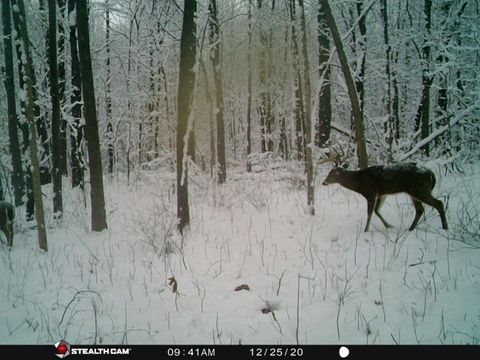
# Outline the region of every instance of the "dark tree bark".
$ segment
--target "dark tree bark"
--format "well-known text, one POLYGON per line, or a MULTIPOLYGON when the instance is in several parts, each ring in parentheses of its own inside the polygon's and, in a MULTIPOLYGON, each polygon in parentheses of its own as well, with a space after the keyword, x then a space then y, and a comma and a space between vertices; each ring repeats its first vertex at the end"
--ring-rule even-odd
POLYGON ((58 83, 60 107, 60 120, 59 143, 60 169, 62 175, 67 176, 68 174, 67 167, 67 143, 66 128, 67 122, 63 115, 62 109, 63 109, 66 101, 65 97, 66 79, 65 54, 65 46, 66 36, 64 24, 65 20, 66 0, 57 0, 57 3, 59 10, 60 17, 58 23, 58 83))
POLYGON ((82 84, 85 121, 86 122, 85 133, 86 137, 90 172, 92 231, 101 231, 107 228, 104 193, 103 182, 103 175, 96 109, 95 94, 92 70, 87 6, 85 0, 76 0, 76 17, 78 33, 78 47, 82 84))
MULTIPOLYGON (((82 147, 84 130, 84 126, 81 122, 82 113, 81 104, 81 79, 77 45, 76 22, 72 21, 69 27, 70 59, 71 57, 71 81, 72 91, 70 99, 72 122, 70 125, 71 169, 72 187, 76 187, 79 186, 82 190, 84 187, 84 160, 82 147)), ((70 18, 75 8, 75 0, 68 0, 68 13, 70 18)))
POLYGON ((214 103, 211 88, 207 71, 204 62, 200 60, 199 63, 201 69, 204 76, 204 92, 206 96, 209 111, 208 115, 209 121, 209 139, 210 161, 209 167, 210 171, 210 175, 212 178, 215 176, 216 166, 216 147, 215 134, 214 117, 215 119, 214 110, 214 103))
POLYGON ((248 7, 248 67, 247 90, 247 114, 246 143, 247 141, 246 147, 247 163, 246 161, 247 173, 252 171, 251 164, 248 157, 251 153, 252 149, 252 140, 251 136, 252 122, 252 67, 252 21, 251 6, 251 2, 249 2, 248 7))
POLYGON ((295 105, 294 112, 295 132, 296 156, 297 160, 305 159, 305 151, 304 134, 305 128, 303 98, 300 64, 299 49, 295 25, 296 15, 296 9, 295 0, 290 0, 289 4, 290 10, 290 14, 292 38, 292 48, 294 80, 294 91, 295 105))
POLYGON ((310 74, 310 67, 307 46, 307 35, 305 13, 304 0, 299 0, 299 4, 301 11, 300 19, 301 21, 300 25, 302 33, 302 52, 304 64, 303 69, 304 69, 305 99, 305 136, 306 156, 305 163, 307 175, 307 205, 311 215, 315 215, 314 198, 314 186, 313 171, 312 146, 312 130, 311 101, 312 97, 311 93, 310 74))
MULTIPOLYGON (((424 14, 426 22, 425 24, 426 32, 426 38, 423 45, 422 53, 424 65, 423 64, 422 79, 422 97, 417 112, 415 120, 415 130, 421 130, 421 139, 424 139, 428 137, 430 133, 430 92, 433 81, 433 77, 430 73, 431 55, 430 39, 431 25, 432 0, 425 0, 424 5, 424 14)), ((429 157, 430 151, 430 147, 428 143, 423 148, 425 155, 429 157)))
MULTIPOLYGON (((286 121, 286 115, 283 113, 280 122, 280 136, 278 150, 279 155, 285 160, 289 160, 289 138, 287 134, 286 121)), ((289 68, 288 57, 289 49, 286 45, 284 48, 284 58, 283 60, 285 67, 282 80, 285 85, 288 78, 289 68)), ((285 31, 284 38, 285 44, 288 44, 289 25, 285 26, 285 31)))
MULTIPOLYGON (((437 108, 436 115, 439 117, 447 113, 448 101, 448 72, 441 71, 439 75, 439 87, 437 101, 437 108)), ((447 20, 449 16, 450 10, 452 3, 448 2, 443 2, 440 7, 440 15, 446 23, 446 29, 444 29, 446 37, 442 38, 443 42, 442 46, 447 46, 451 38, 451 33, 455 31, 455 29, 449 29, 448 22, 447 20), (449 31, 447 32, 445 30, 449 31)), ((442 64, 446 63, 448 61, 448 57, 442 52, 437 58, 437 63, 442 64)), ((446 119, 438 125, 444 125, 449 121, 446 119)))
POLYGON ((14 190, 15 207, 23 204, 23 196, 25 192, 25 186, 20 147, 18 137, 17 118, 17 114, 15 98, 15 87, 12 42, 11 23, 10 4, 10 0, 2 1, 2 15, 4 42, 5 72, 5 86, 7 98, 8 124, 10 151, 12 162, 12 166, 13 170, 11 179, 14 190))
MULTIPOLYGON (((47 122, 46 117, 41 114, 41 110, 38 104, 37 81, 35 72, 33 72, 31 81, 32 81, 33 111, 36 124, 37 133, 39 137, 40 151, 40 159, 43 164, 47 162, 51 154, 51 147, 47 122)), ((17 12, 13 10, 13 22, 16 33, 20 35, 20 24, 21 20, 17 12)), ((24 70, 20 60, 18 61, 19 67, 19 82, 20 88, 25 89, 24 80, 24 70)), ((17 59, 22 59, 22 49, 20 43, 16 42, 16 47, 17 59)), ((25 103, 21 99, 21 108, 23 112, 26 107, 25 103)), ((28 130, 28 123, 24 125, 28 130)), ((12 6, 14 3, 12 0, 12 6)))
POLYGON ((357 79, 356 77, 355 81, 360 105, 361 112, 363 117, 364 111, 364 105, 365 93, 364 84, 365 80, 366 58, 366 31, 367 33, 366 24, 366 16, 361 16, 363 9, 363 0, 359 0, 356 2, 357 16, 360 18, 358 24, 359 29, 360 33, 359 41, 360 49, 360 57, 359 64, 356 65, 359 67, 357 79))
MULTIPOLYGON (((266 150, 272 153, 274 144, 273 137, 273 130, 275 123, 275 119, 273 110, 272 95, 272 89, 268 89, 268 91, 264 94, 266 95, 265 110, 266 142, 266 150)), ((273 64, 273 56, 271 51, 273 44, 273 29, 274 28, 270 27, 270 33, 267 39, 266 47, 268 56, 267 56, 265 65, 266 69, 265 68, 267 83, 272 81, 273 73, 274 69, 273 64)), ((271 11, 272 17, 274 16, 275 6, 275 0, 272 0, 271 7, 271 11)))
POLYGON ((323 80, 319 98, 318 115, 318 120, 316 128, 315 141, 315 145, 318 147, 325 147, 330 139, 332 111, 331 106, 331 95, 330 72, 330 64, 328 63, 330 52, 330 39, 328 25, 325 19, 324 11, 319 0, 319 6, 317 18, 318 24, 319 61, 319 77, 323 80))
POLYGON ((172 129, 174 128, 173 124, 170 123, 171 116, 169 100, 168 98, 169 90, 166 74, 165 70, 163 66, 159 66, 159 73, 161 74, 163 83, 164 93, 164 100, 167 123, 168 131, 168 143, 169 149, 174 150, 175 146, 175 142, 174 138, 175 136, 172 129))
POLYGON ((25 72, 26 104, 25 113, 29 126, 29 133, 30 137, 29 142, 30 156, 32 172, 32 182, 35 210, 35 214, 37 225, 39 248, 47 252, 48 249, 44 215, 42 194, 41 190, 40 169, 40 165, 38 157, 37 140, 37 136, 34 112, 34 98, 33 93, 34 73, 32 60, 30 50, 30 41, 26 21, 25 8, 23 0, 12 0, 11 3, 15 9, 14 13, 17 17, 19 34, 22 40, 24 59, 23 68, 25 72))
POLYGON ((220 185, 226 181, 226 161, 225 138, 224 113, 223 85, 221 68, 220 49, 220 32, 217 11, 217 4, 216 0, 210 0, 209 6, 210 26, 210 31, 211 59, 213 67, 213 73, 215 90, 216 116, 217 142, 217 158, 218 162, 217 171, 217 180, 220 185))
POLYGON ((348 93, 350 98, 355 125, 355 132, 357 144, 357 148, 358 164, 361 169, 368 167, 368 159, 364 131, 363 114, 353 78, 348 62, 340 35, 328 1, 329 0, 320 0, 325 14, 325 18, 330 29, 337 51, 342 70, 346 81, 348 93))
MULTIPOLYGON (((22 134, 22 150, 27 198, 26 207, 26 220, 30 221, 34 219, 35 211, 34 188, 33 190, 32 172, 29 159, 30 137, 29 123, 26 117, 26 112, 27 104, 25 99, 20 98, 20 109, 22 116, 19 117, 19 124, 22 134)), ((19 88, 27 92, 26 78, 23 60, 27 59, 23 55, 24 51, 22 44, 23 41, 21 33, 21 19, 18 11, 12 11, 13 22, 16 35, 15 44, 16 55, 17 59, 19 88)), ((40 109, 36 100, 37 98, 35 73, 32 73, 32 86, 33 108, 34 120, 37 126, 37 131, 39 132, 42 145, 41 147, 42 151, 41 158, 47 158, 50 153, 50 148, 48 138, 44 124, 44 119, 39 117, 40 113, 40 109)), ((12 0, 11 4, 16 6, 17 2, 12 0)))
MULTIPOLYGON (((155 32, 153 28, 150 30, 149 51, 149 95, 151 98, 147 105, 149 123, 153 137, 153 142, 150 146, 150 148, 154 158, 158 158, 159 154, 159 118, 156 114, 156 104, 158 103, 156 91, 161 86, 156 86, 155 71, 156 64, 154 64, 154 55, 156 34, 161 34, 159 20, 157 20, 157 29, 155 32)), ((153 20, 154 19, 159 17, 156 10, 156 6, 157 2, 153 0, 150 16, 153 20)), ((113 159, 114 145, 112 141, 112 157, 113 159)), ((110 55, 108 55, 107 60, 110 67, 110 55)), ((112 129, 112 135, 111 137, 113 141, 113 126, 112 129)), ((150 154, 150 159, 153 157, 150 154)))
POLYGON ((110 9, 109 2, 110 1, 106 0, 105 5, 106 9, 105 28, 106 33, 105 37, 106 43, 106 90, 106 114, 107 122, 106 135, 107 139, 108 171, 109 174, 113 174, 114 162, 114 152, 115 154, 114 141, 113 129, 112 120, 112 109, 111 86, 111 70, 110 47, 110 9))
POLYGON ((391 53, 391 48, 389 38, 389 30, 387 0, 382 0, 380 8, 383 22, 383 29, 384 41, 386 48, 385 57, 386 55, 386 65, 385 70, 387 77, 387 90, 386 99, 387 117, 384 126, 384 130, 388 151, 387 157, 389 163, 393 161, 393 145, 396 138, 395 134, 397 132, 395 128, 397 124, 396 114, 393 108, 393 103, 394 99, 392 95, 392 81, 391 60, 392 62, 391 53))
POLYGON ((195 75, 194 68, 196 56, 196 40, 195 35, 196 29, 194 20, 196 9, 196 0, 185 0, 184 4, 183 21, 180 45, 180 63, 179 74, 178 97, 177 103, 178 109, 176 155, 177 187, 177 216, 179 220, 178 227, 179 232, 183 234, 184 229, 189 225, 190 221, 188 189, 188 151, 185 147, 189 145, 188 141, 191 135, 189 127, 189 120, 191 113, 195 80, 195 75), (187 137, 187 143, 184 142, 187 137))
POLYGON ((195 124, 194 120, 192 120, 191 129, 189 130, 188 145, 188 155, 191 161, 195 163, 196 161, 196 153, 195 149, 196 143, 196 139, 195 124))
POLYGON ((52 134, 52 165, 53 199, 53 205, 54 217, 61 218, 63 211, 62 188, 61 156, 60 141, 60 126, 61 121, 59 89, 58 82, 57 42, 57 31, 56 0, 48 0, 48 55, 49 71, 50 93, 52 108, 51 112, 52 116, 51 124, 52 134))
MULTIPOLYGON (((259 58, 259 78, 260 86, 261 90, 259 95, 260 99, 260 104, 258 108, 258 112, 260 120, 261 144, 261 152, 263 153, 267 151, 267 134, 266 130, 267 116, 267 91, 266 87, 267 81, 267 56, 268 40, 266 32, 262 27, 259 32, 260 41, 259 58)), ((257 0, 257 7, 259 11, 260 16, 262 16, 262 0, 257 0)), ((260 21, 260 26, 262 26, 262 21, 260 21)))

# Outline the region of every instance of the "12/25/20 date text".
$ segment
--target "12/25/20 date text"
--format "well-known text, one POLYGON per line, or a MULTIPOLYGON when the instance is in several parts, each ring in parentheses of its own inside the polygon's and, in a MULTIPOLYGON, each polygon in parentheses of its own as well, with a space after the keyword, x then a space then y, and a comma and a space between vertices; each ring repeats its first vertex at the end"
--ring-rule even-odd
POLYGON ((249 348, 250 355, 253 357, 303 357, 303 349, 300 347, 267 347, 257 347, 249 348))

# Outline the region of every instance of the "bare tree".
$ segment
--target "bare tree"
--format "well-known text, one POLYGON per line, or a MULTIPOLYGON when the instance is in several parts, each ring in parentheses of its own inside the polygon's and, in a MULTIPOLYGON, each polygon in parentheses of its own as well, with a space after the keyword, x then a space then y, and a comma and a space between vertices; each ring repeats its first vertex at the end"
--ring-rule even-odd
POLYGON ((307 39, 305 15, 305 11, 304 0, 299 0, 299 4, 301 9, 301 13, 300 17, 301 23, 300 23, 302 34, 302 48, 304 76, 305 98, 305 132, 304 134, 305 138, 304 142, 306 147, 306 156, 305 163, 307 175, 307 204, 311 215, 315 215, 314 200, 314 185, 313 172, 312 149, 312 130, 311 101, 312 99, 310 77, 310 67, 307 46, 307 39))
POLYGON ((191 133, 192 121, 190 121, 192 108, 193 94, 195 83, 195 74, 194 69, 196 54, 195 24, 194 19, 196 8, 196 0, 185 0, 184 4, 182 34, 180 44, 180 69, 179 74, 178 97, 177 103, 178 107, 176 158, 177 184, 177 215, 179 220, 178 227, 179 232, 183 234, 184 229, 189 225, 190 221, 188 193, 188 153, 189 137, 193 135, 191 133))
MULTIPOLYGON (((81 121, 82 112, 81 107, 81 89, 82 87, 80 73, 80 65, 78 55, 77 32, 76 19, 71 19, 69 26, 69 40, 70 48, 71 70, 71 84, 72 90, 70 99, 71 107, 71 113, 72 121, 70 124, 71 169, 72 187, 80 186, 83 190, 84 182, 84 163, 82 147, 84 130, 84 126, 81 121)), ((75 7, 75 0, 68 0, 68 18, 70 19, 75 7)))
POLYGON ((293 62, 294 82, 294 95, 295 103, 294 112, 295 132, 296 154, 297 161, 305 157, 305 148, 304 137, 305 123, 303 101, 303 95, 301 79, 300 59, 298 42, 295 25, 296 17, 296 9, 295 0, 289 0, 291 27, 292 49, 293 62))
MULTIPOLYGON (((430 73, 431 53, 430 38, 432 10, 432 0, 425 0, 424 5, 425 27, 426 35, 423 46, 422 51, 423 68, 422 73, 422 94, 421 101, 418 107, 415 122, 416 130, 421 130, 421 139, 426 139, 430 133, 430 92, 433 81, 433 77, 430 73)), ((428 142, 423 148, 426 156, 429 156, 430 150, 428 142)))
POLYGON ((336 47, 342 70, 346 81, 348 93, 350 98, 355 124, 355 130, 357 145, 357 152, 359 167, 362 169, 368 167, 368 161, 364 131, 363 115, 352 74, 350 69, 337 26, 330 7, 328 0, 320 0, 325 14, 325 18, 329 27, 336 47))
POLYGON ((321 82, 321 86, 319 98, 318 113, 318 120, 316 128, 315 145, 319 147, 325 147, 330 137, 331 127, 331 119, 332 115, 331 102, 330 65, 329 63, 330 51, 330 39, 328 25, 325 19, 324 11, 320 1, 319 3, 317 19, 318 23, 319 63, 319 70, 321 82))
MULTIPOLYGON (((246 133, 246 153, 247 157, 251 154, 252 148, 252 138, 251 134, 252 126, 252 12, 252 8, 250 0, 248 3, 248 65, 247 92, 247 96, 246 133)), ((250 160, 249 162, 247 158, 247 173, 252 171, 250 160)))
POLYGON ((25 114, 29 125, 29 133, 30 137, 29 142, 30 156, 32 172, 32 182, 35 210, 35 214, 37 225, 39 248, 47 252, 48 249, 44 215, 40 176, 40 166, 38 157, 37 140, 37 136, 34 112, 33 79, 33 66, 30 49, 30 41, 27 26, 25 12, 25 8, 23 0, 11 0, 11 3, 17 16, 19 33, 22 40, 24 59, 23 67, 25 72, 26 102, 25 114))
POLYGON ((61 219, 63 211, 62 186, 62 164, 60 140, 61 115, 60 110, 60 102, 58 80, 57 42, 57 33, 56 0, 48 0, 48 55, 49 71, 50 93, 52 108, 51 114, 52 116, 51 126, 52 132, 52 163, 53 203, 54 216, 61 219))
POLYGON ((220 30, 218 19, 217 3, 216 0, 210 0, 209 6, 210 26, 211 59, 213 67, 213 72, 215 91, 216 109, 217 149, 217 158, 218 162, 217 171, 217 180, 220 185, 226 181, 226 161, 225 138, 224 113, 223 84, 221 66, 220 47, 221 49, 220 30))
POLYGON ((23 204, 23 196, 25 192, 24 173, 23 175, 22 162, 17 127, 17 113, 15 95, 15 86, 12 43, 11 23, 10 4, 10 0, 2 1, 2 16, 3 24, 4 46, 5 68, 5 84, 7 99, 8 123, 9 138, 13 172, 12 173, 12 182, 14 190, 15 206, 19 206, 23 204))
POLYGON ((76 0, 76 17, 78 33, 78 47, 80 67, 81 73, 85 120, 86 124, 85 129, 89 162, 91 190, 90 194, 91 202, 91 222, 93 231, 101 231, 107 228, 104 193, 103 182, 103 172, 98 130, 98 126, 93 78, 90 48, 90 42, 87 3, 83 0, 76 0))
POLYGON ((391 60, 392 62, 391 53, 391 49, 389 37, 389 30, 387 2, 386 0, 382 0, 380 9, 382 15, 384 40, 386 48, 386 63, 385 70, 387 78, 387 92, 386 96, 387 100, 387 118, 385 122, 384 128, 388 149, 387 157, 389 162, 393 162, 393 142, 394 144, 397 123, 396 114, 393 108, 392 81, 391 60))
POLYGON ((111 86, 111 75, 110 34, 110 5, 108 0, 106 0, 105 3, 106 10, 105 17, 105 36, 106 58, 106 82, 105 86, 106 108, 107 126, 106 130, 107 142, 108 166, 108 173, 111 174, 113 173, 114 161, 114 138, 112 120, 112 109, 111 86))
POLYGON ((60 115, 59 144, 60 170, 63 176, 67 176, 68 174, 67 167, 68 169, 67 160, 67 143, 66 128, 67 122, 63 114, 66 101, 65 97, 66 81, 65 47, 66 39, 67 37, 65 31, 65 24, 68 23, 65 18, 66 4, 66 0, 57 0, 60 18, 58 20, 58 52, 57 56, 58 60, 58 84, 60 108, 61 108, 60 115))

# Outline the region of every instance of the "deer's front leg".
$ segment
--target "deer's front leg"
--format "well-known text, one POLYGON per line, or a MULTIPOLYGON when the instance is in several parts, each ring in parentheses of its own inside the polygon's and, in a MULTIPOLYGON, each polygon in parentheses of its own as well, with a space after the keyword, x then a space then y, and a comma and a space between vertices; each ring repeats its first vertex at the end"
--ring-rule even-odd
POLYGON ((364 230, 364 232, 367 232, 369 229, 370 224, 373 212, 374 211, 377 199, 377 197, 371 196, 370 197, 366 197, 367 201, 367 221, 366 226, 364 230))

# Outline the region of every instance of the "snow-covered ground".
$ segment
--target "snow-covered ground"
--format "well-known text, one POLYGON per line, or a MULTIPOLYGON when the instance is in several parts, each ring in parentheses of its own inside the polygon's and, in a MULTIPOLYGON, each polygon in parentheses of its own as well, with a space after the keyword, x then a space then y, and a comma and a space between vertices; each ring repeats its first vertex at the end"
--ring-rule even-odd
POLYGON ((193 174, 190 180, 191 228, 182 239, 175 231, 176 200, 173 174, 163 171, 142 172, 129 182, 106 179, 108 230, 98 233, 89 232, 89 216, 85 210, 83 194, 64 187, 65 214, 61 224, 53 220, 47 196, 48 252, 38 251, 36 231, 32 225, 22 223, 23 214, 17 214, 14 248, 9 252, 4 242, 0 244, 0 344, 51 344, 61 339, 77 344, 297 344, 479 344, 480 338, 480 248, 469 248, 457 240, 469 230, 475 242, 475 230, 465 228, 472 221, 479 222, 480 180, 478 167, 465 167, 465 174, 440 174, 436 167, 437 185, 432 194, 446 202, 450 231, 442 230, 438 213, 429 206, 416 231, 407 232, 415 211, 406 195, 388 197, 381 213, 395 227, 387 230, 374 215, 370 232, 363 233, 366 217, 366 201, 358 195, 337 185, 320 186, 330 167, 319 166, 316 179, 316 216, 308 216, 302 168, 289 165, 252 174, 230 170, 227 184, 219 188, 203 175, 193 174), (234 290, 245 283, 250 290, 234 290))

